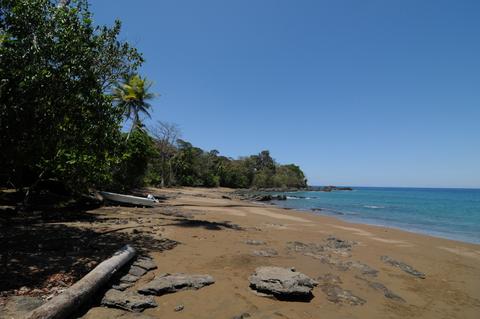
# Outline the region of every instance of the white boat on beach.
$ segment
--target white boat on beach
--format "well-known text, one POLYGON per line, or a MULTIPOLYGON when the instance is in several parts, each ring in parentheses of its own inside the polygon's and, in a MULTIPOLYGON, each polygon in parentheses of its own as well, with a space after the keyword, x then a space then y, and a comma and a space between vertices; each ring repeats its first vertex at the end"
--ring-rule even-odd
POLYGON ((108 192, 103 192, 103 191, 98 193, 106 200, 112 202, 138 206, 146 206, 151 207, 155 205, 155 203, 159 203, 158 202, 151 194, 147 197, 141 197, 121 194, 108 192))

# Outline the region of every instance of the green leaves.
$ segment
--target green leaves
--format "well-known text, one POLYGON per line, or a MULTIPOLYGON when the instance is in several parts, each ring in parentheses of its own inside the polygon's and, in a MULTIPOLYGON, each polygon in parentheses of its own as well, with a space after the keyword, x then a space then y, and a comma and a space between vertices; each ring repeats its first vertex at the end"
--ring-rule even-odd
POLYGON ((143 60, 138 51, 127 43, 118 40, 121 25, 118 21, 111 27, 93 27, 87 0, 65 1, 68 5, 58 7, 51 0, 0 0, 0 137, 0 185, 8 180, 19 188, 31 185, 41 174, 45 178, 53 178, 64 182, 74 191, 83 191, 88 187, 101 185, 111 180, 112 167, 118 160, 117 156, 120 137, 121 112, 109 96, 113 84, 135 71, 143 60))
POLYGON ((149 92, 152 83, 145 78, 143 78, 137 74, 130 74, 130 75, 117 84, 113 91, 113 98, 117 105, 122 111, 123 114, 126 119, 132 119, 132 124, 130 133, 135 129, 141 129, 143 125, 140 118, 141 114, 150 117, 149 111, 152 106, 147 102, 154 98, 155 94, 149 92))

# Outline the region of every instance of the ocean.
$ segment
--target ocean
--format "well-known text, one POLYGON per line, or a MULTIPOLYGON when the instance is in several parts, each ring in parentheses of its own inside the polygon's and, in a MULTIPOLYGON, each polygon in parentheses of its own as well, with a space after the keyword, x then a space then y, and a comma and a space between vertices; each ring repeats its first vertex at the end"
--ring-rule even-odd
POLYGON ((279 206, 303 210, 308 210, 315 214, 334 216, 347 221, 389 227, 450 239, 473 243, 480 244, 480 189, 398 188, 364 187, 353 187, 354 191, 335 191, 331 192, 307 191, 280 193, 288 196, 286 201, 273 201, 279 206))

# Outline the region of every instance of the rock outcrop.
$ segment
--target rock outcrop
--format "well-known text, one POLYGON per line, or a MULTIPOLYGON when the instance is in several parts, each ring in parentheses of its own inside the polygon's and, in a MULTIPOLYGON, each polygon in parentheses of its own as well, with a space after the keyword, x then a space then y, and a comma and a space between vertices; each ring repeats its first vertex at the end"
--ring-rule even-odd
POLYGON ((394 259, 388 256, 381 256, 380 259, 387 264, 399 268, 403 271, 413 276, 418 278, 425 279, 426 275, 422 272, 419 271, 415 269, 411 266, 403 262, 394 259))
POLYGON ((351 291, 343 289, 338 285, 342 283, 342 281, 339 276, 329 273, 319 277, 320 285, 322 291, 326 294, 327 300, 336 303, 341 303, 353 305, 363 305, 367 301, 355 295, 351 291))
POLYGON ((215 281, 212 276, 208 275, 192 275, 180 273, 170 274, 166 274, 158 275, 151 281, 139 289, 138 290, 139 293, 149 295, 163 295, 163 294, 176 292, 182 290, 195 289, 199 289, 205 286, 212 285, 215 281))
POLYGON ((142 295, 135 292, 128 291, 128 292, 116 290, 117 289, 110 289, 105 295, 101 302, 102 305, 110 307, 118 308, 134 312, 140 312, 147 308, 157 307, 157 305, 153 298, 154 297, 142 295))
POLYGON ((292 269, 277 267, 268 266, 257 268, 253 274, 249 278, 251 288, 259 292, 274 296, 275 297, 280 300, 310 300, 313 298, 312 289, 317 285, 316 281, 303 274, 292 269))

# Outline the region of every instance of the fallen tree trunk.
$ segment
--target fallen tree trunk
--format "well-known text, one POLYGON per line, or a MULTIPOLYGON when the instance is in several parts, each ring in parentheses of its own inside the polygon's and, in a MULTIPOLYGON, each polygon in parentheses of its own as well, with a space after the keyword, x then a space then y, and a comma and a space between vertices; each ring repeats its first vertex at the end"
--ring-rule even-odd
POLYGON ((105 285, 116 271, 121 268, 135 256, 136 252, 133 247, 126 245, 111 257, 100 264, 85 276, 64 292, 58 295, 43 305, 37 308, 28 314, 24 319, 62 319, 66 318, 80 307, 83 303, 87 301, 104 285, 105 285))

